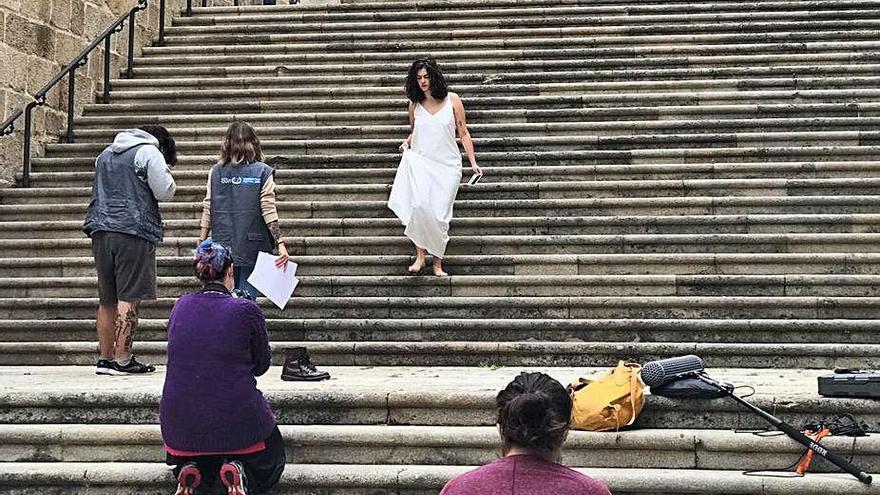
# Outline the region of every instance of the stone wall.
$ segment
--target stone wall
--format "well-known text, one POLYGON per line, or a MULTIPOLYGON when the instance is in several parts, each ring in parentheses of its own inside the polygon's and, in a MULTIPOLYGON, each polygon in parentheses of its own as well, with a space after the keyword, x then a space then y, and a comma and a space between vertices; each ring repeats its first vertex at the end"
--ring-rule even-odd
MULTIPOLYGON (((0 0, 0 58, 7 64, 0 72, 0 122, 5 121, 15 110, 23 107, 46 84, 120 15, 136 5, 137 0, 0 0)), ((47 96, 47 105, 37 108, 34 112, 32 156, 38 156, 46 142, 57 141, 66 126, 68 82, 64 78, 47 96)), ((80 115, 84 104, 95 102, 95 93, 101 90, 103 69, 103 50, 99 49, 92 53, 87 65, 77 70, 76 113, 80 115)), ((7 185, 21 169, 23 116, 17 122, 14 135, 0 138, 0 187, 7 185)), ((149 0, 147 11, 138 12, 135 46, 138 54, 158 33, 159 0, 149 0)), ((117 77, 126 64, 127 48, 127 27, 113 37, 111 77, 117 77)), ((180 14, 187 0, 166 0, 166 25, 171 26, 173 16, 180 14)), ((207 6, 232 6, 234 0, 208 0, 207 6)), ((264 0, 240 0, 240 5, 262 5, 264 0)), ((296 0, 275 0, 278 5, 296 3, 296 0)), ((194 7, 201 7, 201 0, 193 0, 194 7)))
MULTIPOLYGON (((17 109, 23 107, 54 75, 60 71, 120 15, 136 4, 136 0, 0 0, 0 58, 6 63, 0 74, 0 115, 3 121, 17 109)), ((66 123, 67 79, 60 81, 48 95, 46 105, 35 110, 33 131, 34 135, 32 156, 39 155, 43 144, 56 139, 66 123)), ((101 89, 103 51, 99 49, 92 53, 87 65, 77 71, 76 109, 79 114, 84 104, 94 102, 95 92, 101 89)), ((14 135, 0 138, 0 181, 9 181, 21 168, 23 117, 18 121, 14 135)), ((147 10, 138 13, 135 47, 141 48, 158 32, 158 0, 150 0, 147 10)), ((112 65, 111 77, 118 77, 119 70, 125 66, 127 50, 127 30, 115 35, 111 57, 112 65)), ((185 0, 168 0, 166 14, 168 26, 172 17, 185 4, 185 0)))

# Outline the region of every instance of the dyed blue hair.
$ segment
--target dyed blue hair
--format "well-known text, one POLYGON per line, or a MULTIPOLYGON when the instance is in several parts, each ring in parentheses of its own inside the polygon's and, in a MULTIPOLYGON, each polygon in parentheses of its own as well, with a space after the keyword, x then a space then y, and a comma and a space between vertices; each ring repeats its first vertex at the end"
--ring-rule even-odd
POLYGON ((197 248, 193 250, 195 275, 199 279, 204 282, 211 282, 222 278, 224 274, 233 261, 231 253, 229 249, 218 243, 214 242, 210 237, 199 244, 197 248))

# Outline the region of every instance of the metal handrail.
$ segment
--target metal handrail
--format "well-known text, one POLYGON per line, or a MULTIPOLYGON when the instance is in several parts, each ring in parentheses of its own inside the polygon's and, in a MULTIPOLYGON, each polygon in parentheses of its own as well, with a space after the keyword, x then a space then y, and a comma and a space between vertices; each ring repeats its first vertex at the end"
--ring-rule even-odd
MULTIPOLYGON (((149 0, 138 0, 136 5, 121 15, 92 42, 71 62, 34 95, 33 100, 11 115, 0 127, 0 136, 11 134, 14 130, 15 121, 24 114, 24 126, 23 161, 21 186, 30 187, 32 125, 34 108, 45 105, 47 95, 64 77, 68 77, 67 128, 65 142, 74 142, 74 123, 76 80, 76 70, 86 64, 93 51, 103 44, 103 93, 100 101, 105 104, 110 103, 111 49, 111 39, 113 34, 121 32, 128 22, 128 45, 126 77, 132 77, 134 65, 134 45, 136 18, 138 12, 146 10, 149 0)), ((165 0, 160 0, 159 17, 159 44, 164 44, 165 18, 165 0)))
MULTIPOLYGON (((149 0, 137 0, 137 4, 121 15, 92 42, 71 62, 34 95, 33 100, 27 103, 23 109, 18 109, 0 125, 0 137, 14 133, 16 120, 24 116, 23 156, 21 186, 30 187, 33 109, 45 105, 47 95, 64 77, 68 77, 67 129, 64 140, 69 143, 74 142, 74 119, 77 69, 87 64, 89 57, 102 43, 104 56, 103 65, 103 89, 101 102, 107 105, 110 101, 110 91, 111 65, 110 60, 112 35, 121 32, 128 22, 128 41, 127 66, 124 77, 133 78, 134 62, 134 49, 136 14, 147 9, 149 0)), ((159 0, 158 40, 156 45, 163 46, 165 42, 165 26, 166 0, 159 0)), ((192 0, 186 0, 186 16, 192 15, 192 0)), ((207 0, 201 0, 202 7, 207 6, 207 0)), ((239 0, 234 0, 234 5, 239 6, 239 0)))
POLYGON ((14 130, 14 126, 15 122, 23 113, 23 109, 17 109, 9 118, 0 125, 0 136, 5 136, 11 134, 14 130))

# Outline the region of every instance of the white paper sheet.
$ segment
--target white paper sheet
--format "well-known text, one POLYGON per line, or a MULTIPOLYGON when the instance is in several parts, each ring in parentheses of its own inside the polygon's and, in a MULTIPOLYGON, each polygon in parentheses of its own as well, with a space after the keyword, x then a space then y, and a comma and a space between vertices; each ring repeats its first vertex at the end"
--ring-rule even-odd
POLYGON ((289 260, 286 272, 279 268, 275 267, 276 256, 265 252, 259 252, 254 270, 247 281, 278 307, 283 310, 299 282, 295 275, 298 265, 289 260))

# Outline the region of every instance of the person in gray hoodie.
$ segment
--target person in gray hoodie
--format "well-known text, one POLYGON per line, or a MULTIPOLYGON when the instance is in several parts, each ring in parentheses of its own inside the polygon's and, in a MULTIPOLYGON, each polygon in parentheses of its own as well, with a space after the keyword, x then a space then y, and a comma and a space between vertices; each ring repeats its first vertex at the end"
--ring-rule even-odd
POLYGON ((133 335, 138 323, 138 308, 141 301, 156 299, 156 245, 163 239, 163 228, 158 202, 172 199, 177 187, 168 166, 177 163, 175 142, 166 129, 159 125, 121 131, 112 144, 97 157, 91 201, 86 214, 83 230, 91 239, 98 279, 99 304, 96 317, 99 352, 96 373, 106 375, 123 375, 155 372, 153 365, 139 363, 132 353, 133 335))

